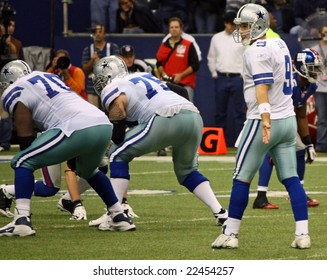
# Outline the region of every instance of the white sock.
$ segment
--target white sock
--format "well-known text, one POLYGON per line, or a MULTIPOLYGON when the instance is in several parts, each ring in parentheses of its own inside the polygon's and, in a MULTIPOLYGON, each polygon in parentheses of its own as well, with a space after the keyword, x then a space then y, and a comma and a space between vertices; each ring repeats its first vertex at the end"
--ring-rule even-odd
POLYGON ((300 235, 307 235, 308 233, 308 220, 301 220, 296 222, 296 226, 295 235, 299 236, 300 235))
POLYGON ((211 188, 209 181, 205 181, 201 183, 194 189, 193 194, 208 206, 214 214, 217 213, 219 213, 222 207, 220 203, 218 201, 216 197, 211 188))
POLYGON ((268 188, 267 186, 259 186, 258 184, 257 191, 260 191, 267 192, 268 188))
POLYGON ((108 208, 109 212, 113 213, 116 212, 123 212, 123 210, 122 205, 118 202, 108 208))
POLYGON ((14 197, 15 197, 15 185, 6 185, 3 189, 5 192, 14 197))
POLYGON ((30 214, 30 199, 16 199, 16 207, 17 214, 27 216, 31 215, 30 214))
POLYGON ((62 197, 63 199, 67 200, 71 200, 71 197, 68 190, 62 197))
POLYGON ((111 183, 118 199, 121 203, 123 198, 123 197, 125 193, 128 189, 129 181, 128 179, 120 178, 110 178, 111 183))
POLYGON ((239 231, 241 223, 241 220, 240 220, 233 218, 228 218, 224 224, 224 226, 226 225, 224 232, 225 235, 229 235, 233 234, 237 235, 239 231))

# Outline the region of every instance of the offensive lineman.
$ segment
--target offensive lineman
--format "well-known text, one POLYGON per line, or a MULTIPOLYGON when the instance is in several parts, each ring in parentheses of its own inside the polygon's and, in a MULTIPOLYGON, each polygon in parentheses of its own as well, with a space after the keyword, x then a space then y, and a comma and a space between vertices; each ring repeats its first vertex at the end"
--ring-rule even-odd
MULTIPOLYGON (((184 186, 210 208, 216 219, 216 224, 222 224, 227 216, 227 212, 216 199, 209 182, 198 170, 197 152, 202 136, 203 122, 198 110, 191 102, 173 92, 162 82, 151 74, 141 72, 128 74, 126 66, 121 58, 114 56, 100 59, 94 68, 94 88, 101 98, 104 107, 108 113, 109 118, 114 126, 112 139, 114 143, 109 150, 109 158, 111 175, 110 179, 119 200, 121 200, 128 187, 130 178, 129 169, 129 164, 134 158, 170 145, 173 147, 173 158, 174 170, 179 183, 184 186), (126 132, 126 122, 137 122, 138 124, 126 132)), ((98 228, 105 229, 108 221, 104 221, 98 228)))
POLYGON ((58 75, 36 71, 32 72, 26 62, 19 60, 8 62, 0 71, 0 79, 3 107, 13 116, 17 131, 18 140, 21 150, 11 161, 11 165, 15 173, 15 188, 16 206, 14 220, 0 229, 0 236, 25 236, 34 235, 35 231, 32 226, 30 215, 30 206, 31 198, 34 188, 34 171, 39 168, 63 162, 68 160, 68 166, 80 176, 86 179, 106 204, 111 217, 109 226, 110 230, 124 231, 136 229, 134 223, 123 213, 123 209, 116 196, 108 177, 97 168, 102 160, 112 135, 112 125, 103 112, 81 98, 62 82, 58 75), (34 128, 35 124, 43 132, 37 139, 34 135, 34 128))

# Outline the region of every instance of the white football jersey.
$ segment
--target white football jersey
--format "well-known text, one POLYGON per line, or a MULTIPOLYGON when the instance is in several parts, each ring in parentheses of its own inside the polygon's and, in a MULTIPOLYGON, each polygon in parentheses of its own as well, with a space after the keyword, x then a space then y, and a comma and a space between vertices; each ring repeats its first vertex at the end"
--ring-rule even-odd
POLYGON ((106 124, 110 124, 106 115, 100 110, 93 105, 83 99, 74 92, 55 74, 34 71, 30 74, 18 79, 3 92, 2 99, 5 110, 12 114, 16 104, 21 101, 32 113, 32 117, 36 127, 43 131, 53 128, 59 128, 64 132, 66 136, 70 136, 75 131, 96 125, 106 124))
POLYGON ((123 77, 116 77, 102 90, 101 97, 104 106, 108 111, 110 105, 119 95, 123 93, 127 96, 128 104, 126 109, 127 115, 127 121, 142 123, 147 121, 155 114, 166 117, 172 116, 177 113, 182 109, 187 109, 196 112, 198 112, 197 108, 189 101, 172 91, 161 81, 151 74, 143 72, 135 72, 137 73, 130 74, 123 77))
POLYGON ((258 105, 256 101, 256 96, 255 85, 268 84, 269 86, 268 94, 269 102, 271 105, 271 119, 282 119, 290 116, 295 115, 292 102, 292 62, 289 51, 284 41, 278 38, 271 38, 267 40, 258 40, 251 45, 244 53, 243 75, 244 81, 244 95, 248 110, 247 115, 247 119, 261 119, 258 109, 258 105))

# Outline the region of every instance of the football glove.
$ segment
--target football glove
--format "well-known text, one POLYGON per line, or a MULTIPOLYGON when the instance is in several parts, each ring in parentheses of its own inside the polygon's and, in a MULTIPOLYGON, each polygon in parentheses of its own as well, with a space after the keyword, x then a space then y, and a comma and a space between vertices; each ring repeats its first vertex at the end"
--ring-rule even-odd
POLYGON ((310 164, 315 160, 316 156, 316 152, 314 148, 313 144, 310 144, 306 146, 307 156, 306 163, 309 163, 310 164))
POLYGON ((87 216, 85 208, 80 201, 77 202, 80 202, 76 204, 74 210, 74 211, 70 219, 71 220, 87 220, 87 216))

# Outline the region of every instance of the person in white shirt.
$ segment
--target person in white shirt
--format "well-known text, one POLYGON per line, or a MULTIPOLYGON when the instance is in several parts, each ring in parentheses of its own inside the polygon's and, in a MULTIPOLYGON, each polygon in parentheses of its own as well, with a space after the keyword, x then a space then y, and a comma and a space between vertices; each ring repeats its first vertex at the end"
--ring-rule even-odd
POLYGON ((211 39, 210 45, 207 57, 208 65, 209 70, 214 81, 215 115, 215 127, 219 127, 224 129, 224 133, 229 135, 231 139, 228 145, 233 147, 246 119, 246 106, 243 93, 243 81, 242 74, 243 61, 242 57, 245 50, 245 46, 235 43, 232 35, 235 29, 235 24, 232 22, 237 14, 233 12, 229 12, 224 15, 224 22, 225 30, 215 34, 211 39), (228 116, 228 111, 231 104, 232 116, 228 116), (233 119, 233 122, 228 122, 227 119, 233 119))
POLYGON ((302 186, 297 173, 296 146, 297 124, 292 99, 292 60, 288 49, 284 41, 278 38, 266 39, 265 35, 269 27, 269 15, 265 8, 256 4, 246 4, 240 8, 234 21, 236 25, 236 30, 234 34, 235 41, 247 46, 249 45, 244 54, 244 68, 243 72, 244 82, 244 94, 248 109, 247 116, 247 121, 239 138, 230 201, 228 218, 224 224, 222 232, 212 244, 212 248, 238 248, 238 236, 243 215, 249 200, 250 184, 264 159, 268 151, 272 157, 276 168, 279 181, 284 185, 289 195, 295 222, 295 240, 290 244, 292 248, 306 249, 311 247, 308 225, 308 209, 305 191, 302 186))

